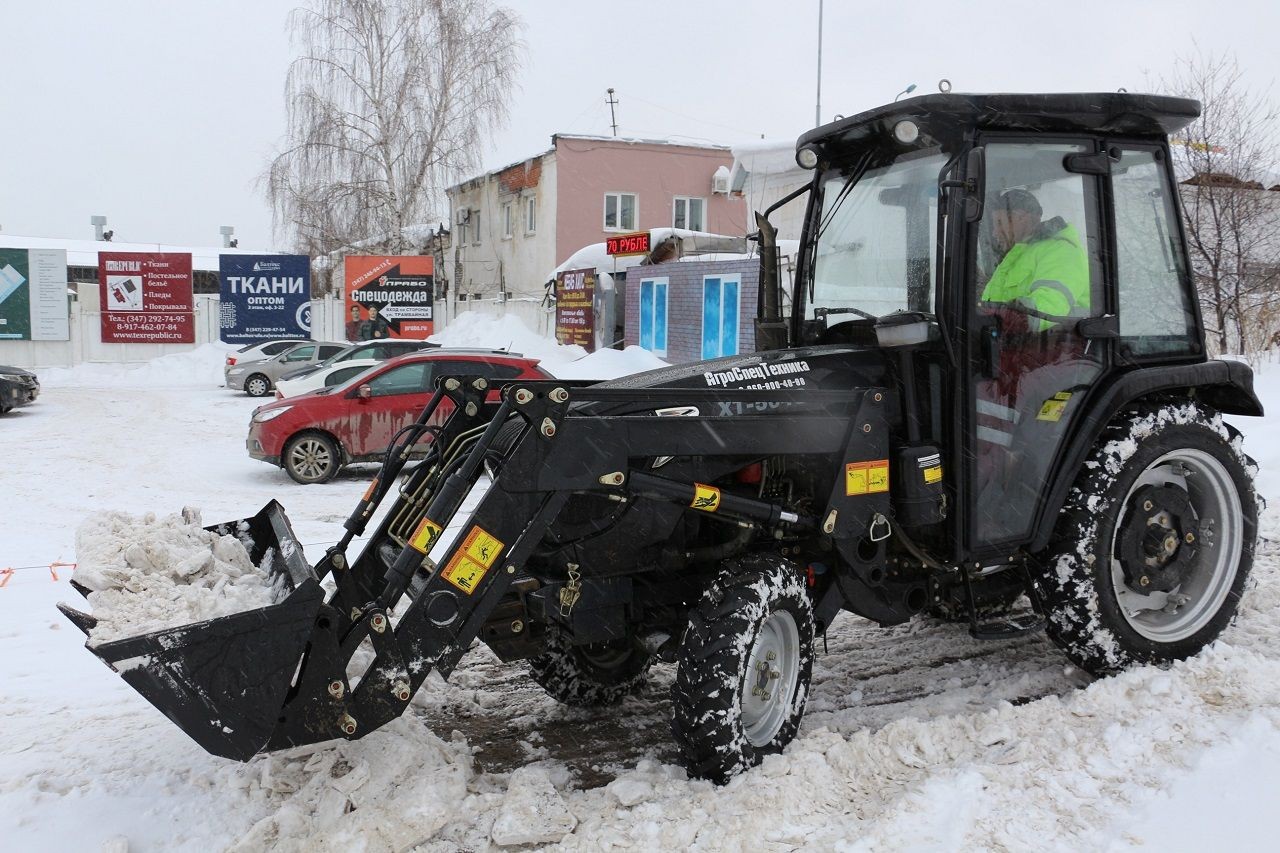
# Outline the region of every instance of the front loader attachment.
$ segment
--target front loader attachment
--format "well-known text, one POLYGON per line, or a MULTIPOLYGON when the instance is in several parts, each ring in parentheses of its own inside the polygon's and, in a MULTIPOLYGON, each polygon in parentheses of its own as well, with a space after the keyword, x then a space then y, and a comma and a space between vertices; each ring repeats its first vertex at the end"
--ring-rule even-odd
MULTIPOLYGON (((257 566, 269 555, 272 578, 289 592, 280 603, 214 619, 104 643, 87 642, 85 646, 205 749, 222 757, 245 761, 264 748, 270 738, 323 601, 323 591, 279 503, 273 501, 251 518, 206 528, 216 533, 236 532, 251 539, 250 557, 257 566)), ((59 609, 87 634, 97 621, 91 616, 60 603, 59 609)))

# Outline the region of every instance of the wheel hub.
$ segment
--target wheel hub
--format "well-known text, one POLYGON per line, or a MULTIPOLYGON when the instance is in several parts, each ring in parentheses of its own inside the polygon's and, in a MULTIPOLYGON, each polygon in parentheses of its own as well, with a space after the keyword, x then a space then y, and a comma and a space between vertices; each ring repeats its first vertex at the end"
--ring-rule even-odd
POLYGON ((1185 582, 1190 574, 1200 539, 1196 515, 1185 491, 1170 485, 1147 485, 1136 490, 1130 499, 1126 519, 1119 536, 1118 549, 1127 586, 1137 593, 1171 592, 1185 582))
POLYGON ((800 665, 800 645, 798 628, 791 614, 785 611, 779 611, 770 615, 760 627, 749 654, 741 692, 742 723, 747 740, 756 747, 763 747, 770 743, 788 719, 800 665))

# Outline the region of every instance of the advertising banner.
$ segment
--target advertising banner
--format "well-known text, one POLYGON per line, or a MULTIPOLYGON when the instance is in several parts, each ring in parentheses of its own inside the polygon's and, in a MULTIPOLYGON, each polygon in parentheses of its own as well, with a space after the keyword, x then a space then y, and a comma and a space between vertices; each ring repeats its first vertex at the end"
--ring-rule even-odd
POLYGON ((66 341, 70 339, 67 283, 67 261, 65 249, 0 249, 0 339, 47 341, 66 341))
POLYGON ((99 274, 102 338, 103 343, 195 343, 191 255, 184 253, 126 253, 99 252, 99 274))
POLYGON ((220 292, 220 337, 223 342, 233 344, 250 344, 278 338, 311 338, 310 259, 307 255, 268 255, 222 254, 219 258, 220 292))
POLYGON ((556 338, 559 344, 575 344, 583 346, 589 351, 594 350, 594 294, 596 273, 594 268, 564 271, 556 280, 556 338))
POLYGON ((433 333, 433 260, 431 256, 346 256, 344 260, 344 288, 347 314, 346 337, 351 341, 391 338, 424 339, 433 333))

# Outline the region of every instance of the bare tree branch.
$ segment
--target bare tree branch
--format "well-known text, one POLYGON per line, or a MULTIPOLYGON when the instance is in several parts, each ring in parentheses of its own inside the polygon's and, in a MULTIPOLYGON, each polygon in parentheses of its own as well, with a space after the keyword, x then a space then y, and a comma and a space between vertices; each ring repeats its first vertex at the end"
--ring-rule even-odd
POLYGON ((290 30, 301 55, 290 65, 285 88, 287 123, 284 141, 263 175, 263 187, 272 206, 277 237, 294 243, 298 250, 317 256, 367 239, 383 239, 389 251, 405 251, 402 229, 408 225, 442 219, 445 186, 479 166, 483 140, 504 123, 521 57, 520 22, 513 13, 486 0, 313 0, 290 14, 290 30))

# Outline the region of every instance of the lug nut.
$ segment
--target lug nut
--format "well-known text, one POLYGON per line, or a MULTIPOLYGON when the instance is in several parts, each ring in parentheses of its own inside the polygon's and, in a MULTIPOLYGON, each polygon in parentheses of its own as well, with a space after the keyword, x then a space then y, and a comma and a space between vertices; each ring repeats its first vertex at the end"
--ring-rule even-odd
POLYGON ((409 685, 404 680, 398 680, 393 684, 392 692, 397 699, 403 702, 407 702, 411 696, 409 685))
POLYGON ((339 726, 342 732, 347 735, 354 735, 357 729, 357 723, 355 719, 348 714, 343 714, 339 721, 339 726))
POLYGON ((483 391, 487 389, 488 385, 487 380, 481 377, 474 380, 473 387, 477 390, 483 391))
POLYGON ((370 622, 372 630, 378 633, 383 633, 387 626, 385 614, 377 614, 372 617, 370 622))
POLYGON ((465 407, 465 412, 468 417, 473 417, 478 413, 478 408, 474 402, 468 402, 465 407))
POLYGON ((569 397, 568 391, 562 387, 556 387, 548 395, 553 402, 559 403, 563 403, 567 401, 569 397))
POLYGON ((1184 537, 1186 544, 1191 544, 1195 542, 1196 538, 1194 532, 1187 532, 1184 537))
POLYGON ((523 405, 528 403, 532 400, 534 396, 532 392, 525 388, 520 388, 515 391, 515 400, 517 404, 523 405))
POLYGON ((545 437, 549 438, 554 436, 556 432, 556 428, 554 422, 549 418, 544 418, 544 419, 541 425, 541 432, 545 437))
POLYGON ((343 683, 340 681, 335 680, 329 684, 328 691, 331 696, 336 699, 341 699, 343 696, 345 691, 343 683))
POLYGON ((456 391, 460 386, 460 384, 456 378, 450 378, 445 381, 445 386, 446 390, 452 391, 456 391))

